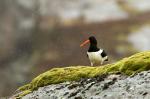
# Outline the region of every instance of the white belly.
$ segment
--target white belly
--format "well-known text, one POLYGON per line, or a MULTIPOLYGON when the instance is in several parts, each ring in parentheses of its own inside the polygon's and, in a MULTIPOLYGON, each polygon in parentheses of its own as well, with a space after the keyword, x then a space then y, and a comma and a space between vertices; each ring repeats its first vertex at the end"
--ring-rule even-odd
POLYGON ((92 64, 100 64, 102 60, 101 51, 101 50, 97 52, 87 52, 89 59, 92 64))

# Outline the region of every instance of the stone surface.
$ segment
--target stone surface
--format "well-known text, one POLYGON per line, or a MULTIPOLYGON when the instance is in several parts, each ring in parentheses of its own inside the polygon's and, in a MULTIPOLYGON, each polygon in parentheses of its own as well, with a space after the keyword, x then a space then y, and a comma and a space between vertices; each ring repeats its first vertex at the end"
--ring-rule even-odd
POLYGON ((23 99, 65 99, 149 99, 150 97, 150 71, 145 71, 128 77, 119 73, 118 74, 106 75, 99 76, 94 78, 86 79, 81 79, 80 81, 74 82, 66 82, 59 84, 55 84, 42 87, 41 87, 37 90, 23 97, 23 99))

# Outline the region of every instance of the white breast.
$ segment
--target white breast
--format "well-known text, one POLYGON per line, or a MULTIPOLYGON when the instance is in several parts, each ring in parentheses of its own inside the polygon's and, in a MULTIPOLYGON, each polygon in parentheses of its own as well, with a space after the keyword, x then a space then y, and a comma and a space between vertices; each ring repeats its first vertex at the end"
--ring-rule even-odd
POLYGON ((101 55, 101 54, 103 50, 100 50, 96 52, 87 52, 89 59, 91 63, 91 65, 96 64, 100 64, 103 60, 102 56, 101 55))

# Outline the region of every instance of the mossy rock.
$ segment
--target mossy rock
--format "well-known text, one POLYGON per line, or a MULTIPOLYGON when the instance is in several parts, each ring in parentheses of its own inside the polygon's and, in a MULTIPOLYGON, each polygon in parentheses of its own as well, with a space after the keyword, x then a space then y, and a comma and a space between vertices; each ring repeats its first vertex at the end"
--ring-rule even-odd
POLYGON ((82 78, 89 78, 102 75, 104 74, 108 74, 112 73, 121 72, 122 74, 131 75, 138 72, 145 71, 150 69, 150 51, 146 51, 148 52, 143 52, 139 53, 127 58, 125 58, 115 63, 102 66, 93 67, 89 66, 73 66, 61 68, 54 68, 42 74, 41 74, 32 80, 31 83, 28 84, 24 86, 19 88, 18 90, 22 92, 22 94, 18 95, 19 98, 25 95, 24 92, 28 94, 29 93, 33 91, 38 89, 40 87, 52 84, 56 84, 68 81, 74 81, 79 80, 82 78))

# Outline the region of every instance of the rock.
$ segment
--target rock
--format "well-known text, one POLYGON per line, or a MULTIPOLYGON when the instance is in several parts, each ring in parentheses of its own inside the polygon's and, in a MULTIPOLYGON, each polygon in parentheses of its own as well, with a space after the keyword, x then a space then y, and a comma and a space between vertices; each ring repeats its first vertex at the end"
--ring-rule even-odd
POLYGON ((63 99, 120 99, 118 98, 125 99, 147 99, 149 98, 143 98, 150 96, 150 83, 148 83, 149 79, 150 75, 149 71, 145 71, 135 75, 131 78, 130 76, 128 77, 124 75, 119 74, 109 75, 102 81, 98 81, 96 76, 96 79, 92 78, 84 80, 84 86, 81 86, 82 80, 77 82, 73 82, 68 85, 66 82, 60 84, 44 86, 45 87, 41 87, 37 90, 21 98, 24 99, 31 99, 35 98, 40 99, 60 99, 60 97, 63 99), (47 93, 46 90, 52 90, 47 93), (68 87, 73 86, 71 89, 68 87), (60 88, 62 89, 58 89, 58 87, 60 88), (111 80, 110 78, 111 76, 111 80), (90 79, 90 83, 89 81, 90 79), (146 76, 143 76, 144 75, 146 76), (89 83, 86 83, 87 82, 89 83), (64 87, 65 86, 67 87, 64 87))
POLYGON ((122 60, 117 62, 117 63, 110 64, 98 67, 80 66, 75 67, 55 68, 48 71, 40 75, 34 79, 33 78, 32 82, 24 86, 19 88, 20 93, 16 94, 15 97, 25 99, 30 99, 34 98, 41 99, 59 99, 60 97, 63 99, 76 99, 80 98, 87 99, 97 99, 101 98, 104 99, 108 99, 125 98, 134 99, 147 97, 149 96, 150 84, 149 78, 150 78, 150 67, 150 53, 148 50, 147 52, 143 52, 139 53, 127 58, 122 59, 122 60), (140 72, 143 71, 145 72, 140 72))

